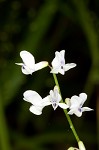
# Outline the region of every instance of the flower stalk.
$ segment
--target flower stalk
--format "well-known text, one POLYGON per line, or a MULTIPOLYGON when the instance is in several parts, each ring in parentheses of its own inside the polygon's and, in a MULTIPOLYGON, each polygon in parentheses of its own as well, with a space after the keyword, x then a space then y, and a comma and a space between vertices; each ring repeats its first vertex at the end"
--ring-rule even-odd
MULTIPOLYGON (((69 115, 68 114, 66 109, 63 109, 63 110, 68 121, 71 129, 78 143, 80 141, 79 136, 78 136, 73 124, 69 115)), ((56 74, 53 74, 53 76, 56 86, 58 86, 61 97, 62 99, 62 96, 60 88, 56 74)), ((60 101, 63 102, 63 99, 60 101)))

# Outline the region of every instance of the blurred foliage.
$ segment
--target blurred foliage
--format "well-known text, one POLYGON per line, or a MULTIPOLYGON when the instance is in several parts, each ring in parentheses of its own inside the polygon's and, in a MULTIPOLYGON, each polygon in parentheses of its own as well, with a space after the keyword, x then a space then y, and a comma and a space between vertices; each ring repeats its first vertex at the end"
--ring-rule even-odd
POLYGON ((50 150, 58 150, 67 149, 71 146, 77 146, 77 144, 62 110, 58 109, 54 112, 51 107, 44 108, 42 116, 36 116, 29 112, 29 104, 23 101, 23 92, 29 89, 37 91, 43 97, 47 95, 50 89, 53 89, 54 83, 52 75, 49 72, 49 67, 34 73, 32 76, 26 76, 21 73, 20 67, 15 65, 16 62, 21 62, 19 52, 24 49, 30 52, 35 56, 36 62, 43 60, 52 61, 55 51, 66 50, 66 62, 73 62, 77 63, 77 67, 65 73, 65 76, 59 75, 58 76, 63 98, 70 97, 75 94, 78 94, 85 91, 88 95, 88 99, 86 105, 94 109, 93 112, 84 113, 82 117, 78 118, 75 116, 71 116, 75 127, 80 138, 84 143, 87 150, 99 149, 99 1, 97 0, 92 1, 92 0, 38 0, 34 1, 28 0, 8 0, 0 0, 0 150, 50 150))

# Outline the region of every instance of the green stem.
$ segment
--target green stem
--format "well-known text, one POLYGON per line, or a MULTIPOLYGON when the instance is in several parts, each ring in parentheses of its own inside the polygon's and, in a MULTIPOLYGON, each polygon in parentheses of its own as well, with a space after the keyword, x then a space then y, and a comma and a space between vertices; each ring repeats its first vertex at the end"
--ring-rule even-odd
POLYGON ((3 101, 1 97, 1 94, 0 96, 0 149, 3 150, 10 150, 9 140, 7 130, 5 117, 3 107, 2 101, 3 101))
MULTIPOLYGON (((63 109, 66 117, 69 123, 71 129, 78 143, 80 140, 75 129, 70 117, 68 114, 66 109, 63 109)), ((61 95, 61 91, 60 88, 56 74, 53 74, 54 79, 56 86, 58 86, 60 93, 61 95)), ((61 101, 63 102, 63 98, 61 101)), ((61 96, 62 98, 62 95, 61 96)))

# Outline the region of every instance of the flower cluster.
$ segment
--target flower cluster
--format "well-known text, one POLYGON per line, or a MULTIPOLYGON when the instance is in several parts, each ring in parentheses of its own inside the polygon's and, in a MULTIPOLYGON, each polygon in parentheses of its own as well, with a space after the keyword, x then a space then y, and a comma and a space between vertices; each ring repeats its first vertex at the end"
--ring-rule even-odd
MULTIPOLYGON (((36 91, 28 90, 23 93, 24 100, 31 103, 33 105, 31 105, 29 110, 36 115, 41 115, 42 113, 42 111, 45 106, 52 105, 52 106, 55 111, 58 106, 63 109, 69 109, 68 114, 70 115, 74 114, 79 117, 82 115, 82 112, 87 111, 91 111, 92 109, 88 107, 82 107, 87 98, 87 94, 86 93, 82 93, 77 96, 75 95, 70 98, 66 98, 66 100, 67 101, 63 102, 59 89, 58 85, 57 87, 56 85, 53 90, 50 90, 49 95, 48 95, 44 98, 41 97, 36 91)), ((18 65, 22 66, 21 69, 23 73, 24 74, 28 75, 31 74, 36 71, 48 66, 50 64, 46 61, 42 61, 38 63, 35 63, 35 60, 33 55, 25 50, 20 52, 20 56, 22 59, 23 63, 15 63, 18 65)), ((56 74, 60 73, 60 74, 64 75, 66 71, 70 70, 72 68, 76 67, 76 64, 74 63, 69 63, 65 64, 65 50, 61 50, 60 52, 56 51, 55 53, 55 57, 52 61, 51 65, 52 65, 50 73, 56 74)))

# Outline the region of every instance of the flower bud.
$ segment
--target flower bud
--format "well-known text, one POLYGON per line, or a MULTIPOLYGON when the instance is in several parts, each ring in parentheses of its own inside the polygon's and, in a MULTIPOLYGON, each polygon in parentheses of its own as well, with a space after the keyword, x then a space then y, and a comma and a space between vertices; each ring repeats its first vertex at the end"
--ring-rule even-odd
POLYGON ((86 149, 82 141, 80 141, 78 142, 79 150, 86 150, 86 149))
POLYGON ((80 149, 73 147, 71 147, 67 150, 78 150, 80 149))

